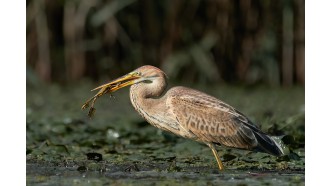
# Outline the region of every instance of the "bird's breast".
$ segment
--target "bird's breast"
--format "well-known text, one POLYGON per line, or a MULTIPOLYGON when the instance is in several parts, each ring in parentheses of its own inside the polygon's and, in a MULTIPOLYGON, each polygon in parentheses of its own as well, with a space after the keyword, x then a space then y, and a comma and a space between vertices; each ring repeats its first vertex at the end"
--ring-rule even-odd
POLYGON ((139 95, 134 89, 133 86, 130 92, 130 99, 132 104, 135 109, 147 122, 156 127, 163 130, 174 133, 174 134, 181 135, 181 130, 180 126, 175 119, 172 118, 171 113, 167 111, 165 103, 162 98, 155 98, 157 99, 149 98, 144 98, 139 95))

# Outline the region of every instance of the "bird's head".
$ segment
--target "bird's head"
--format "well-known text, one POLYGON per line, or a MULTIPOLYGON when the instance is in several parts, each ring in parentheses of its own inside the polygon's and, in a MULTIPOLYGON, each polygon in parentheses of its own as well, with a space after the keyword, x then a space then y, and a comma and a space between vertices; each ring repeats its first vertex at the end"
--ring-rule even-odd
MULTIPOLYGON (((93 89, 92 91, 97 90, 99 90, 99 92, 85 103, 82 107, 82 109, 88 108, 89 107, 89 103, 92 102, 92 104, 90 112, 94 109, 93 107, 95 100, 105 94, 114 92, 124 87, 135 84, 139 83, 143 83, 150 84, 156 81, 165 81, 166 77, 165 73, 156 67, 148 65, 139 68, 127 74, 108 83, 102 85, 93 89)), ((166 81, 164 84, 166 87, 166 81)))
POLYGON ((109 92, 113 92, 118 90, 124 87, 142 82, 147 83, 151 83, 156 80, 158 79, 162 79, 166 78, 166 74, 163 71, 156 67, 148 65, 139 68, 125 75, 110 82, 100 86, 92 90, 92 91, 100 89, 109 88, 109 92))

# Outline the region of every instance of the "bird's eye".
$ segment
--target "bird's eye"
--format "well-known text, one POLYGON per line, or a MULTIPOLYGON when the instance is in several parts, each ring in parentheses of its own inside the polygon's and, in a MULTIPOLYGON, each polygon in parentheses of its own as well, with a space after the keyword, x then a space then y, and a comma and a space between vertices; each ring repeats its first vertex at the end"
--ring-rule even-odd
POLYGON ((141 72, 133 72, 133 74, 131 75, 141 76, 141 72))

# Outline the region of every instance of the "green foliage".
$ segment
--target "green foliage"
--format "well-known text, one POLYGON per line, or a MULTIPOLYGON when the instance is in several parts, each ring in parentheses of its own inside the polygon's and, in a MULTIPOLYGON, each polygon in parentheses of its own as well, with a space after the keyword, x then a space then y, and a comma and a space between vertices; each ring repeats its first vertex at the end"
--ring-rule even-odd
POLYGON ((56 82, 64 83, 69 82, 75 82, 85 77, 95 80, 106 78, 113 78, 145 64, 153 65, 162 68, 174 79, 179 79, 188 82, 216 83, 221 82, 255 84, 261 83, 273 85, 285 85, 304 84, 304 1, 263 1, 259 0, 242 2, 238 1, 221 1, 179 0, 174 2, 168 1, 138 0, 81 0, 77 1, 69 0, 56 1, 30 0, 27 4, 27 61, 28 71, 27 75, 28 83, 34 85, 36 76, 42 81, 47 83, 56 82))

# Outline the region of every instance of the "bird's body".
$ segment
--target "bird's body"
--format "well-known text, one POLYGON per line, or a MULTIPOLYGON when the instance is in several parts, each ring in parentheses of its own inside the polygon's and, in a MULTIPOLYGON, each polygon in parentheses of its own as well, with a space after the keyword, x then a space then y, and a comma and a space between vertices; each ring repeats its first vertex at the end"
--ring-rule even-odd
MULTIPOLYGON (((212 96, 196 90, 184 87, 174 87, 165 92, 167 84, 164 72, 157 68, 152 66, 142 66, 126 76, 104 85, 100 86, 101 90, 94 98, 104 94, 103 90, 110 87, 109 92, 113 92, 125 86, 132 85, 130 89, 130 98, 133 106, 140 115, 152 125, 163 130, 168 131, 177 135, 207 144, 212 150, 217 160, 220 170, 222 170, 223 166, 218 154, 214 147, 214 144, 227 146, 235 148, 260 151, 275 155, 279 155, 284 154, 282 148, 269 136, 260 130, 245 116, 234 108, 220 100, 212 96)), ((88 106, 88 101, 83 107, 88 106)))

